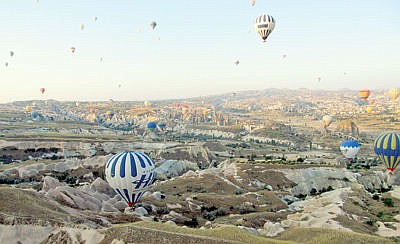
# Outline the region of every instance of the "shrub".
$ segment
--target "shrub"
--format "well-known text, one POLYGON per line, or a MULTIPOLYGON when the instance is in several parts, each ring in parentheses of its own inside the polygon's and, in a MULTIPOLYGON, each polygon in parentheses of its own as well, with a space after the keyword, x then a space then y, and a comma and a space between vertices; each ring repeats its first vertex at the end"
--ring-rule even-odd
POLYGON ((317 194, 317 190, 314 188, 312 188, 310 192, 311 195, 316 195, 317 194))
POLYGON ((218 210, 213 210, 215 211, 203 211, 202 214, 203 218, 207 219, 208 220, 212 221, 216 219, 217 211, 218 210))
POLYGON ((381 197, 377 194, 374 194, 372 197, 372 199, 377 200, 381 199, 379 198, 381 197))
POLYGON ((194 217, 189 221, 184 221, 184 225, 185 225, 189 227, 195 228, 199 226, 199 224, 196 217, 194 217))
POLYGON ((383 202, 387 207, 394 207, 394 204, 392 199, 390 198, 385 198, 384 197, 383 202))
POLYGON ((220 207, 217 209, 217 216, 223 216, 227 215, 228 210, 226 208, 220 207))
POLYGON ((369 225, 374 226, 375 226, 375 225, 377 221, 373 218, 369 217, 371 218, 367 218, 369 219, 365 222, 369 225))
POLYGON ((241 189, 236 189, 235 192, 236 195, 240 195, 243 194, 243 190, 241 189))

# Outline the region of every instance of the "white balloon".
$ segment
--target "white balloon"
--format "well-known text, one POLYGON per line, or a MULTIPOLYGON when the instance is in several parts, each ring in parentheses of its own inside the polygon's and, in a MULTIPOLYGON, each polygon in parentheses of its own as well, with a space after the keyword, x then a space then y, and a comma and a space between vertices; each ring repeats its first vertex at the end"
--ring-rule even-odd
POLYGON ((146 154, 134 151, 126 151, 113 156, 113 157, 108 160, 105 169, 106 180, 114 189, 128 204, 131 208, 140 199, 154 181, 156 176, 154 163, 152 161, 146 154))
POLYGON ((273 17, 269 15, 265 14, 256 18, 255 24, 254 25, 256 30, 260 35, 264 41, 265 42, 268 37, 273 30, 275 26, 275 21, 273 17))

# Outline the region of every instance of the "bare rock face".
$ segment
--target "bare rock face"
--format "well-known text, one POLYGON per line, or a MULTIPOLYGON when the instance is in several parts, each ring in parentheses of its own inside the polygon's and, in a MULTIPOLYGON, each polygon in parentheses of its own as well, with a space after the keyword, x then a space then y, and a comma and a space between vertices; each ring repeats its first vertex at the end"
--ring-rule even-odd
POLYGON ((282 224, 278 223, 274 223, 272 222, 268 221, 264 224, 263 229, 258 229, 258 232, 262 235, 269 236, 267 237, 272 237, 276 236, 280 233, 284 231, 282 224))
POLYGON ((166 221, 170 220, 178 224, 183 224, 187 221, 190 221, 190 219, 186 217, 181 214, 174 211, 170 211, 170 212, 162 217, 162 220, 166 221))
POLYGON ((112 198, 113 197, 117 194, 116 193, 112 187, 105 181, 100 178, 96 178, 96 180, 91 183, 90 188, 92 191, 99 192, 105 194, 110 197, 112 198))
POLYGON ((354 136, 359 136, 359 129, 355 122, 354 122, 350 120, 343 120, 345 121, 341 121, 336 128, 336 131, 339 131, 344 133, 353 135, 354 136))
POLYGON ((189 170, 197 170, 198 168, 197 164, 195 163, 184 160, 185 161, 175 160, 166 160, 159 162, 159 165, 155 170, 157 174, 157 179, 165 180, 169 178, 179 176, 183 174, 189 170))
POLYGON ((102 207, 102 201, 92 196, 93 194, 76 189, 71 187, 65 186, 59 186, 46 193, 46 196, 60 203, 61 204, 66 205, 73 208, 85 210, 100 211, 102 207))
POLYGON ((371 192, 376 191, 374 190, 388 189, 388 186, 386 182, 388 181, 388 175, 382 172, 378 171, 374 171, 374 172, 364 175, 359 175, 357 178, 358 182, 363 185, 365 189, 371 192))
POLYGON ((51 232, 55 230, 55 227, 45 227, 34 225, 0 225, 0 243, 40 243, 46 239, 51 232))
POLYGON ((345 169, 333 168, 312 167, 312 168, 299 169, 295 169, 282 171, 288 179, 298 184, 290 190, 293 196, 307 195, 311 195, 331 190, 350 186, 353 182, 357 182, 356 175, 350 172, 345 169))
POLYGON ((40 173, 39 172, 45 168, 45 164, 43 163, 39 163, 37 164, 30 165, 19 167, 18 170, 18 174, 19 178, 27 178, 36 176, 40 173))
POLYGON ((106 212, 119 212, 120 210, 116 208, 111 204, 107 202, 103 202, 101 211, 106 212))
POLYGON ((137 207, 136 209, 135 207, 134 214, 135 214, 139 216, 143 216, 148 215, 148 211, 143 207, 137 207))
POLYGON ((43 185, 42 190, 46 192, 50 191, 50 190, 54 189, 59 186, 64 186, 65 184, 66 183, 61 183, 56 179, 50 176, 45 176, 43 181, 43 185))

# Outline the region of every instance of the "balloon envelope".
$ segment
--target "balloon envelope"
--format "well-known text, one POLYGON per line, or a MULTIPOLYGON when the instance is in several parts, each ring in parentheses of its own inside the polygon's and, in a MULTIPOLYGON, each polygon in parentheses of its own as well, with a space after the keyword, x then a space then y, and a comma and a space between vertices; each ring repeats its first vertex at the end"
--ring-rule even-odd
POLYGON ((345 140, 347 141, 343 141, 340 146, 340 150, 345 157, 350 160, 354 158, 359 151, 360 149, 360 144, 355 140, 345 140))
POLYGON ((45 88, 40 88, 40 92, 43 94, 45 92, 45 88))
POLYGON ((374 150, 381 160, 386 166, 388 170, 393 172, 400 162, 400 137, 398 134, 394 133, 383 133, 377 137, 374 143, 374 150))
POLYGON ((131 207, 140 200, 140 199, 154 181, 156 176, 154 163, 152 161, 149 156, 143 153, 134 151, 125 151, 110 158, 107 163, 105 169, 105 173, 106 179, 109 184, 127 203, 131 207))
POLYGON ((254 26, 256 30, 260 35, 264 42, 265 42, 268 37, 273 30, 275 26, 275 21, 273 17, 269 15, 265 14, 256 18, 254 26))
POLYGON ((153 20, 150 24, 151 28, 154 30, 157 25, 158 24, 154 21, 153 20))
POLYGON ((147 128, 150 129, 155 129, 157 126, 158 125, 154 122, 150 122, 147 124, 147 128))
POLYGON ((388 92, 390 96, 393 100, 396 100, 400 95, 400 88, 394 88, 392 89, 388 91, 390 92, 388 92))
POLYGON ((330 115, 326 115, 324 116, 323 116, 322 120, 323 120, 325 128, 328 127, 329 127, 329 126, 332 122, 333 121, 333 117, 329 116, 330 115))
POLYGON ((359 91, 359 97, 364 101, 366 101, 370 95, 371 94, 370 90, 367 89, 363 89, 359 91))

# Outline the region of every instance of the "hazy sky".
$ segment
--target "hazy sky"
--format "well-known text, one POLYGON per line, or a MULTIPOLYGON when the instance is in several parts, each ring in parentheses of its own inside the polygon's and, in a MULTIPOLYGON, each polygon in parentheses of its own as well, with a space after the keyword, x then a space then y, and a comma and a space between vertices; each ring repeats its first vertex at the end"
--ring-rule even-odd
POLYGON ((144 100, 191 97, 235 91, 271 88, 290 88, 335 89, 345 88, 358 89, 366 87, 370 89, 400 87, 400 0, 378 0, 258 0, 253 8, 247 0, 101 0, 42 0, 38 3, 33 0, 2 0, 0 4, 0 79, 1 89, 0 102, 35 99, 80 100, 144 100), (254 29, 253 22, 257 16, 265 13, 274 16, 277 25, 265 44, 254 29), (154 31, 149 27, 152 20, 158 24, 154 31), (46 87, 45 95, 39 93, 40 87, 46 87), (76 47, 75 55, 70 52, 70 46, 76 47), (233 64, 238 58, 241 62, 237 67, 233 64), (85 29, 81 32, 80 24, 85 24, 85 29), (14 57, 10 57, 9 51, 15 51, 14 57), (97 21, 92 20, 94 16, 98 17, 97 21), (282 54, 288 54, 284 60, 282 54), (10 63, 6 69, 5 62, 10 63))

